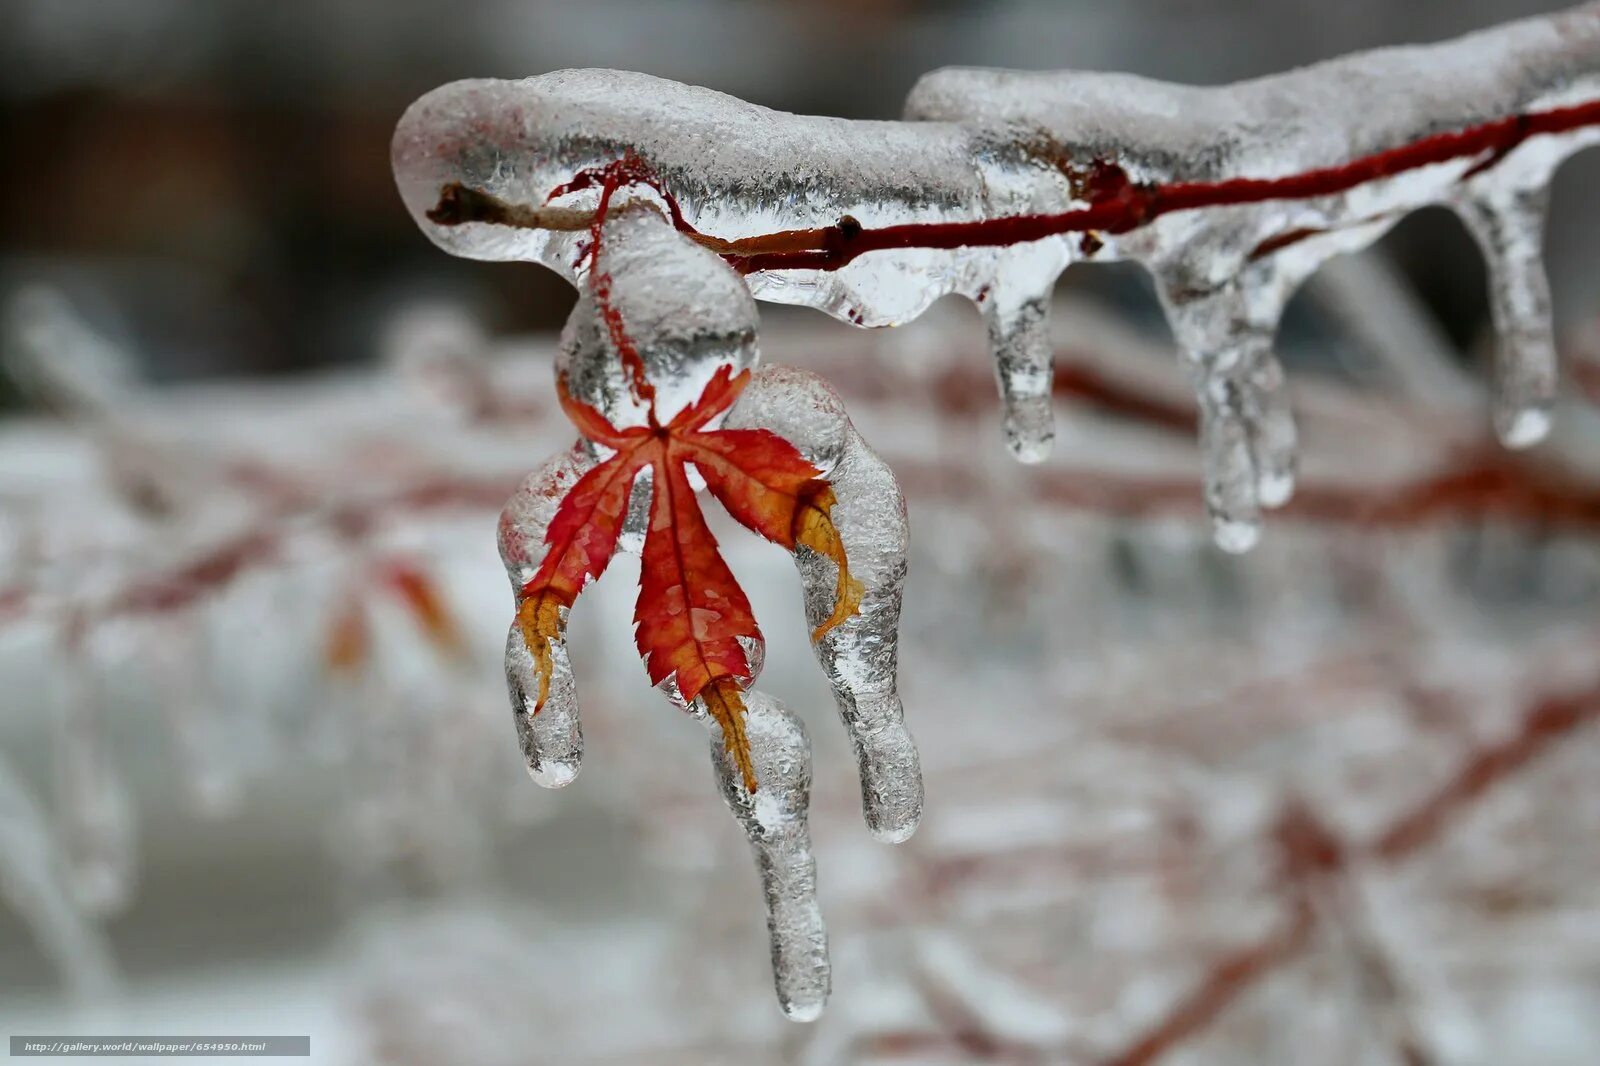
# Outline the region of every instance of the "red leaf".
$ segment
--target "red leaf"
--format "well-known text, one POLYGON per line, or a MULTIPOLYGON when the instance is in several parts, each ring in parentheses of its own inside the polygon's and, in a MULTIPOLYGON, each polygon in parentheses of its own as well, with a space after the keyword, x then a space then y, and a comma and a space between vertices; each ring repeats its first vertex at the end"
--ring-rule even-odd
POLYGON ((723 365, 717 369, 697 400, 685 406, 669 423, 668 429, 676 435, 702 430, 710 420, 731 406, 748 383, 751 374, 747 369, 734 376, 730 367, 723 365))
POLYGON ((643 550, 635 638, 653 684, 672 676, 684 701, 700 700, 722 729, 725 745, 751 791, 757 784, 744 727, 742 690, 752 674, 739 638, 761 639, 750 604, 721 555, 687 478, 686 465, 695 465, 718 500, 746 527, 793 551, 802 546, 829 556, 839 569, 835 611, 814 634, 815 639, 859 610, 863 586, 850 575, 842 543, 829 515, 835 499, 829 485, 793 445, 767 430, 706 430, 702 427, 730 407, 751 376, 721 367, 698 398, 662 427, 651 414, 650 427, 615 428, 599 411, 572 398, 560 381, 562 407, 587 438, 616 452, 577 481, 562 500, 545 538, 550 548, 536 575, 522 589, 517 619, 541 676, 535 714, 547 697, 552 670, 550 642, 560 637, 561 609, 570 608, 585 585, 605 571, 620 533, 635 476, 647 466, 651 471, 651 512, 643 550))
POLYGON ((699 470, 712 493, 743 526, 793 551, 802 545, 833 559, 838 571, 834 612, 811 635, 814 641, 858 611, 864 588, 850 573, 844 549, 830 515, 835 499, 830 486, 792 444, 770 431, 762 430, 724 430, 695 434, 671 447, 699 470))
POLYGON ((736 639, 739 635, 759 639, 759 633, 748 601, 722 557, 681 464, 666 462, 655 465, 651 518, 641 557, 640 593, 635 614, 636 640, 653 684, 674 673, 683 699, 692 702, 706 685, 720 676, 750 677, 747 659, 736 639))
POLYGON ((610 562, 624 519, 636 474, 661 451, 659 442, 646 431, 633 434, 616 432, 595 409, 570 401, 563 384, 561 391, 563 407, 580 412, 573 420, 588 431, 589 424, 609 442, 629 446, 582 475, 563 498, 546 534, 547 553, 537 573, 521 590, 517 621, 539 673, 539 690, 532 713, 538 714, 547 699, 553 671, 550 644, 561 636, 561 609, 570 608, 588 582, 599 578, 610 562))
POLYGON ((668 461, 655 464, 651 519, 642 551, 640 589, 635 615, 636 641, 653 684, 674 675, 684 701, 691 702, 704 694, 708 711, 720 722, 726 746, 751 790, 755 789, 755 777, 742 727, 743 704, 738 681, 750 679, 750 667, 737 637, 761 638, 748 601, 720 554, 681 464, 668 461))

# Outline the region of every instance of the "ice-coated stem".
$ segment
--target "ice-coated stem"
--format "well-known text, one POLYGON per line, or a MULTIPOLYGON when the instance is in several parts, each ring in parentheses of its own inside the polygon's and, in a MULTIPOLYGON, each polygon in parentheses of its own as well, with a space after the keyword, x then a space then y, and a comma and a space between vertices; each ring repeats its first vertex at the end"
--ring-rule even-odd
POLYGON ((54 780, 59 838, 76 902, 88 913, 99 917, 120 911, 129 898, 135 876, 136 834, 133 803, 109 748, 101 693, 83 664, 78 663, 56 714, 54 780))
POLYGON ((1249 550, 1258 540, 1261 526, 1260 499, 1248 420, 1247 381, 1240 374, 1203 368, 1197 371, 1197 393, 1199 404, 1204 498, 1212 523, 1215 542, 1225 551, 1237 553, 1249 550))
POLYGON ((1200 423, 1204 494, 1218 546, 1229 552, 1242 552, 1253 546, 1259 536, 1261 508, 1282 506, 1292 495, 1296 471, 1297 433, 1280 363, 1273 352, 1273 340, 1284 303, 1300 278, 1259 266, 1213 292, 1194 294, 1181 271, 1163 277, 1163 302, 1176 339, 1195 376, 1200 423))
POLYGON ((994 294, 984 304, 984 318, 995 360, 995 368, 1002 401, 1002 428, 1007 447, 1018 460, 1027 463, 1041 463, 1051 452, 1055 434, 1051 401, 1053 374, 1053 352, 1049 335, 1048 297, 1032 297, 1013 304, 994 294))
MULTIPOLYGON (((897 690, 898 632, 909 536, 904 498, 892 472, 857 433, 836 393, 819 376, 792 368, 771 365, 758 371, 727 417, 727 426, 768 428, 791 442, 827 476, 836 500, 832 513, 852 574, 865 588, 859 611, 813 644, 857 756, 865 821, 876 839, 899 843, 912 835, 921 817, 924 789, 916 745, 904 722, 903 707, 897 690)), ((804 548, 797 555, 808 623, 814 628, 830 616, 835 602, 837 570, 831 561, 804 548)))
POLYGON ((811 748, 803 723, 776 700, 751 689, 745 693, 745 727, 759 787, 750 793, 735 761, 727 752, 720 727, 713 718, 698 711, 711 736, 711 759, 721 794, 750 841, 761 881, 766 908, 776 993, 785 1015, 796 1021, 813 1021, 820 1015, 832 987, 826 930, 816 899, 816 867, 811 851, 808 818, 811 777, 811 748))
MULTIPOLYGON (((545 703, 535 712, 541 687, 540 668, 518 621, 514 619, 507 637, 506 677, 519 738, 530 774, 537 783, 548 788, 560 788, 575 779, 582 765, 583 739, 574 678, 565 639, 567 616, 563 608, 559 636, 549 642, 550 675, 545 703)), ((513 495, 503 510, 499 526, 499 549, 520 608, 520 590, 533 577, 545 553, 545 534, 564 494, 595 462, 587 445, 579 444, 535 469, 513 495)))
POLYGON ((1542 258, 1542 238, 1548 199, 1548 185, 1527 188, 1483 187, 1475 197, 1458 203, 1455 208, 1480 246, 1487 264, 1492 318, 1498 334, 1498 348, 1494 362, 1492 404, 1494 427, 1499 438, 1508 448, 1523 448, 1537 443, 1548 434, 1557 385, 1557 359, 1551 315, 1551 296, 1542 258))

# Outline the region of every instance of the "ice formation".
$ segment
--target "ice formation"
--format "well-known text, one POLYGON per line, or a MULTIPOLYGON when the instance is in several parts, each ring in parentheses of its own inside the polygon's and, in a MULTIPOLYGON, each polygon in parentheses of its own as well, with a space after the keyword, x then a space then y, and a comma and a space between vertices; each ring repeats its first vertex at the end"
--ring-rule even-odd
MULTIPOLYGON (((1445 204, 1465 219, 1488 258, 1500 347, 1494 370, 1493 425, 1507 447, 1527 447, 1546 433, 1556 385, 1548 290, 1539 253, 1546 185, 1562 159, 1600 138, 1600 4, 1432 45, 1379 50, 1232 86, 1193 89, 1119 74, 948 69, 928 75, 911 91, 904 122, 862 122, 775 113, 713 91, 620 71, 568 70, 518 81, 464 80, 427 93, 401 118, 392 149, 401 196, 424 232, 444 249, 470 258, 537 261, 573 280, 582 294, 566 329, 559 375, 572 395, 620 427, 656 425, 698 398, 717 372, 756 365, 755 298, 818 308, 859 327, 900 325, 952 292, 980 307, 994 354, 1008 448, 1024 462, 1041 462, 1054 440, 1048 296, 1069 263, 1129 259, 1149 269, 1192 378, 1198 405, 1205 500, 1219 546, 1241 552, 1257 541, 1261 509, 1285 505, 1295 489, 1297 431, 1273 346, 1279 319, 1293 292, 1329 258, 1367 246, 1411 210, 1445 204)), ((868 589, 858 613, 816 647, 858 751, 866 820, 880 838, 901 841, 913 831, 922 800, 917 763, 895 690, 895 637, 907 537, 895 478, 860 440, 829 388, 811 375, 770 367, 759 372, 724 424, 768 428, 801 450, 837 493, 839 535, 868 589)), ((827 983, 805 833, 806 759, 793 753, 749 796, 723 786, 755 845, 767 892, 779 994, 794 1017, 811 1016, 827 983)), ((528 766, 542 785, 564 785, 577 773, 583 747, 563 630, 544 645, 512 627, 507 671, 528 766)), ((543 559, 545 535, 565 493, 606 451, 583 440, 529 478, 505 512, 500 546, 515 588, 522 590, 543 559)), ((811 621, 830 611, 831 563, 799 551, 811 621)), ((801 751, 784 712, 752 689, 750 727, 801 751)), ((648 473, 634 483, 621 547, 637 551, 652 515, 648 473)), ((759 673, 760 642, 748 642, 749 682, 759 673)))
MULTIPOLYGON (((834 610, 839 572, 831 558, 805 548, 796 551, 816 650, 857 753, 865 818, 873 834, 889 842, 909 838, 922 811, 921 771, 895 686, 896 641, 907 544, 904 502, 892 474, 855 432, 836 394, 812 374, 766 367, 744 388, 723 421, 726 429, 768 430, 795 444, 832 487, 834 528, 862 590, 858 607, 842 624, 825 626, 834 610)), ((647 206, 615 209, 595 231, 594 277, 604 282, 585 288, 564 332, 556 372, 568 397, 590 406, 617 428, 667 423, 701 397, 717 370, 748 371, 757 363, 755 304, 737 274, 647 206), (621 319, 653 392, 641 396, 610 323, 621 319)), ((800 1020, 816 1017, 828 992, 828 965, 806 826, 810 778, 809 746, 799 722, 769 698, 749 688, 744 723, 756 788, 721 755, 716 760, 725 796, 750 838, 765 889, 775 975, 784 1012, 800 1020)), ((563 618, 545 656, 525 630, 521 609, 507 639, 507 678, 523 750, 535 781, 550 788, 568 784, 582 765, 582 735, 563 618)), ((583 440, 533 473, 508 503, 500 525, 500 551, 520 604, 546 553, 548 531, 570 489, 602 458, 603 445, 583 440)), ((661 521, 650 468, 635 480, 621 516, 621 548, 642 551, 648 525, 661 521)), ((714 733, 714 751, 731 753, 736 745, 704 696, 689 708, 714 733)), ((753 684, 765 655, 759 636, 740 637, 753 684)), ((674 675, 659 684, 669 701, 685 707, 674 675)))
POLYGON ((1600 136, 1600 9, 1587 6, 1433 45, 1379 50, 1232 86, 1198 89, 1116 74, 943 69, 913 88, 903 123, 859 122, 776 113, 706 89, 618 71, 563 71, 519 81, 468 80, 441 87, 415 103, 398 127, 393 156, 402 194, 422 229, 446 250, 476 258, 539 261, 575 279, 575 251, 595 202, 593 190, 545 202, 576 174, 635 152, 674 200, 684 226, 739 266, 757 298, 815 307, 860 326, 898 325, 952 291, 978 302, 990 327, 1011 450, 1026 461, 1042 460, 1052 443, 1045 301, 1058 275, 1072 261, 1135 259, 1155 274, 1175 332, 1193 364, 1205 416, 1206 491, 1221 543, 1237 551, 1254 541, 1259 508, 1283 502, 1293 485, 1293 432, 1269 346, 1281 308, 1298 284, 1328 258, 1370 244, 1409 210, 1444 203, 1468 219, 1490 262, 1503 347, 1496 369, 1495 427, 1511 447, 1535 443, 1547 425, 1555 378, 1538 238, 1543 190, 1559 161, 1600 136), (441 192, 460 188, 468 201, 440 213, 441 192))

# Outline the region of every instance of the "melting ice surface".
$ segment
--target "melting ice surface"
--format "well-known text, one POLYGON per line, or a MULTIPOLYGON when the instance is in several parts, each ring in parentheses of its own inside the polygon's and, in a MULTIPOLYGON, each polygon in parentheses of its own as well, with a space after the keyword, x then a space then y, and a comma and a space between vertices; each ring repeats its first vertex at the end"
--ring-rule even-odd
MULTIPOLYGON (((904 122, 863 122, 777 113, 710 90, 614 70, 570 70, 517 81, 463 80, 428 93, 404 114, 393 141, 399 191, 422 229, 445 250, 472 258, 539 261, 574 281, 583 293, 563 337, 562 367, 576 395, 622 425, 644 422, 590 289, 584 220, 599 203, 595 187, 546 201, 560 185, 632 153, 643 160, 696 231, 725 240, 832 226, 847 218, 865 229, 1064 213, 1095 204, 1094 168, 1110 164, 1138 186, 1281 178, 1344 165, 1454 130, 1600 101, 1600 4, 1431 45, 1379 50, 1232 86, 1193 89, 1119 74, 948 69, 925 76, 910 93, 904 122), (546 214, 538 225, 436 224, 427 215, 450 183, 546 214)), ((1053 283, 1072 261, 1130 259, 1149 269, 1194 380, 1200 415, 1204 497, 1221 547, 1242 552, 1257 540, 1261 509, 1285 504, 1295 488, 1296 429, 1273 346, 1280 315, 1296 288, 1328 258, 1369 245, 1409 211, 1437 203, 1461 214, 1488 261, 1500 347, 1494 369, 1493 423, 1507 446, 1529 446, 1547 432, 1556 366, 1540 240, 1548 181, 1561 160, 1600 137, 1600 126, 1588 124, 1390 173, 1332 193, 1170 212, 1126 232, 1066 233, 1011 245, 876 249, 836 269, 761 270, 743 276, 668 223, 656 193, 626 188, 611 202, 594 271, 603 276, 669 415, 697 395, 719 366, 756 366, 756 299, 814 307, 861 327, 904 323, 950 292, 972 299, 987 321, 1009 448, 1024 462, 1044 459, 1053 439, 1047 309, 1053 283)), ((895 689, 895 640, 907 542, 903 503, 892 474, 858 436, 831 389, 803 371, 765 368, 728 415, 728 425, 770 427, 800 448, 833 483, 848 558, 869 589, 861 613, 815 648, 857 749, 868 826, 888 841, 909 837, 921 809, 920 773, 895 689)), ((766 891, 780 999, 792 1017, 814 1017, 827 990, 827 960, 805 830, 810 751, 783 707, 751 691, 752 727, 785 751, 755 797, 734 794, 718 761, 725 794, 753 842, 766 891)), ((542 785, 564 785, 578 773, 583 742, 565 647, 557 640, 550 700, 538 716, 529 713, 534 661, 513 631, 506 665, 527 763, 542 785)), ((583 442, 533 473, 502 519, 501 550, 516 588, 537 570, 556 499, 599 455, 583 442)), ((800 555, 809 618, 825 617, 833 583, 829 562, 800 555)), ((648 510, 648 476, 637 483, 624 547, 636 549, 648 510)))

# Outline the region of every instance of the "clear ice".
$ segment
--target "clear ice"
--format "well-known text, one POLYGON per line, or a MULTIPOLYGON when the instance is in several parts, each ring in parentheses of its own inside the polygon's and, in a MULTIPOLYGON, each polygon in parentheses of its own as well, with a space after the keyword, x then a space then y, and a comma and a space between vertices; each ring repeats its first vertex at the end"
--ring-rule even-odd
MULTIPOLYGON (((892 473, 856 432, 835 392, 814 375, 782 366, 758 371, 723 420, 728 428, 766 428, 794 444, 827 477, 836 497, 832 515, 853 574, 865 587, 859 612, 814 643, 857 756, 865 821, 875 837, 897 843, 912 835, 923 808, 920 765, 896 686, 896 644, 908 541, 904 499, 892 473)), ((742 279, 718 257, 682 235, 653 206, 623 203, 607 214, 593 270, 608 278, 607 303, 624 321, 654 389, 656 418, 665 421, 700 395, 718 368, 756 368, 756 306, 742 279)), ((725 752, 721 730, 698 699, 687 708, 670 676, 658 686, 669 701, 703 721, 713 736, 713 760, 725 799, 750 840, 764 889, 776 988, 784 1013, 799 1021, 818 1016, 830 989, 826 934, 815 898, 815 872, 807 826, 811 772, 809 743, 800 721, 769 696, 750 688, 745 720, 759 788, 749 793, 725 752)), ((507 677, 516 725, 530 772, 539 784, 556 788, 572 782, 581 767, 583 740, 563 617, 560 636, 552 642, 549 694, 536 714, 539 671, 519 626, 512 624, 507 640, 507 677)), ((562 336, 556 371, 573 397, 596 408, 618 427, 646 425, 650 407, 635 394, 592 287, 585 284, 562 336)), ((502 513, 498 543, 515 594, 533 577, 544 557, 546 532, 567 489, 602 457, 603 447, 582 440, 529 475, 502 513)), ((796 553, 808 626, 817 628, 832 612, 838 574, 832 561, 802 546, 796 553)), ((650 472, 645 471, 634 486, 618 549, 639 552, 649 518, 650 472)), ((754 682, 765 654, 759 639, 744 642, 754 682)))
MULTIPOLYGON (((1200 417, 1203 492, 1218 546, 1244 552, 1258 540, 1262 510, 1287 504, 1295 488, 1297 431, 1274 341, 1282 311, 1299 286, 1330 258, 1368 246, 1411 210, 1446 205, 1464 218, 1487 257, 1500 346, 1493 373, 1493 425, 1507 446, 1526 447, 1546 434, 1556 382, 1548 287, 1540 260, 1545 190, 1558 163, 1600 137, 1600 118, 1528 137, 1508 125, 1505 142, 1471 154, 1366 174, 1358 185, 1160 213, 1129 227, 948 247, 919 246, 915 235, 830 268, 772 268, 740 273, 668 220, 723 243, 801 230, 863 230, 1067 214, 1146 190, 1309 175, 1462 130, 1600 101, 1600 4, 1430 45, 1377 50, 1231 86, 1189 88, 1121 74, 948 69, 924 76, 908 97, 904 121, 854 121, 778 113, 714 91, 618 70, 566 70, 517 81, 471 80, 447 84, 416 101, 399 122, 391 152, 399 190, 419 226, 440 248, 472 259, 538 261, 573 281, 581 293, 563 338, 561 368, 574 394, 623 426, 645 421, 595 297, 591 264, 638 348, 665 418, 697 396, 716 368, 757 364, 755 299, 812 307, 863 328, 903 324, 951 292, 978 305, 991 339, 1008 449, 1023 462, 1043 461, 1054 439, 1048 311, 1053 283, 1072 262, 1132 260, 1149 270, 1194 383, 1200 417), (595 262, 587 255, 600 187, 573 179, 628 158, 640 160, 654 181, 614 189, 595 262), (511 205, 520 215, 483 222, 430 215, 450 185, 511 205)), ((725 419, 728 426, 766 426, 792 442, 831 479, 847 555, 868 589, 861 613, 816 646, 858 756, 866 821, 881 840, 905 840, 921 811, 920 771, 895 686, 895 641, 906 556, 905 508, 893 475, 856 434, 835 394, 812 374, 764 367, 725 419)), ((808 772, 803 735, 779 706, 751 690, 751 715, 790 756, 753 797, 724 790, 755 845, 767 893, 780 998, 794 1017, 813 1015, 828 982, 804 826, 808 772)), ((534 662, 513 628, 506 668, 529 770, 548 787, 569 783, 581 764, 582 737, 564 640, 554 641, 555 677, 543 712, 529 713, 534 662)), ((602 456, 583 440, 533 474, 505 510, 500 546, 515 589, 536 571, 560 493, 602 456)), ((802 550, 797 556, 811 622, 827 614, 832 564, 802 550)), ((636 482, 621 548, 637 551, 648 514, 648 473, 636 482)))
MULTIPOLYGON (((1058 213, 1088 206, 1084 183, 1094 162, 1113 162, 1134 182, 1159 184, 1281 177, 1339 165, 1438 133, 1600 98, 1600 9, 1590 5, 1437 44, 1376 50, 1230 86, 1189 88, 1121 74, 946 68, 923 77, 908 97, 904 122, 851 121, 774 112, 710 90, 627 72, 571 69, 517 81, 471 80, 448 84, 417 100, 398 125, 392 154, 402 196, 423 230, 444 249, 473 258, 538 261, 576 280, 580 230, 473 223, 441 226, 426 217, 453 181, 512 203, 536 205, 579 172, 635 153, 646 161, 696 230, 727 240, 838 224, 846 216, 864 228, 1058 213)), ((1193 363, 1205 431, 1206 497, 1221 545, 1239 551, 1254 542, 1259 510, 1285 501, 1292 488, 1292 427, 1270 343, 1283 303, 1323 261, 1375 241, 1406 212, 1437 203, 1458 210, 1476 233, 1490 261, 1496 324, 1503 339, 1495 374, 1495 427, 1508 445, 1527 446, 1544 435, 1554 384, 1546 286, 1539 263, 1542 190, 1556 164, 1600 135, 1590 125, 1521 141, 1501 158, 1463 158, 1380 177, 1338 194, 1173 212, 1127 233, 1065 234, 1012 245, 878 250, 836 269, 763 270, 745 278, 757 299, 814 307, 858 326, 903 324, 946 293, 960 293, 982 306, 996 362, 1007 445, 1023 461, 1042 461, 1053 441, 1046 308, 1053 282, 1072 261, 1129 259, 1145 265, 1159 280, 1169 320, 1193 363), (1251 289, 1261 263, 1278 264, 1281 297, 1218 332, 1208 321, 1231 288, 1251 289), (1239 372, 1232 362, 1247 349, 1255 369, 1239 372)), ((594 208, 591 189, 556 200, 553 213, 594 208)))

